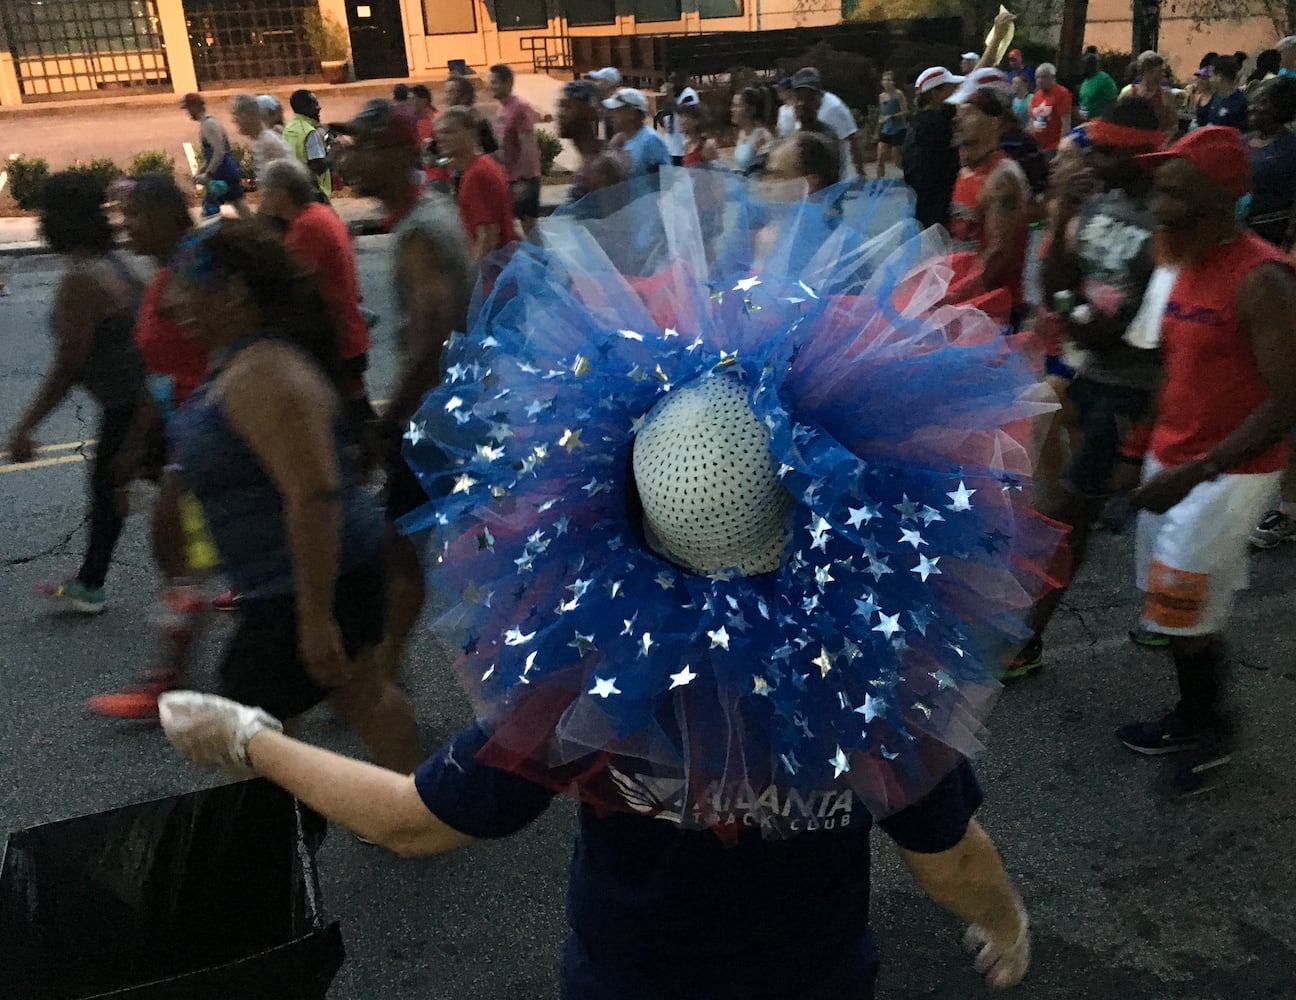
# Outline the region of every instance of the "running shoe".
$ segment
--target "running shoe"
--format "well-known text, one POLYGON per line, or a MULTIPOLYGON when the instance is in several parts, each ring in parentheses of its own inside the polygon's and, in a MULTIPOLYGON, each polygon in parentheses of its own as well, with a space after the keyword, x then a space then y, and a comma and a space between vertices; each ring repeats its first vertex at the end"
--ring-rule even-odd
POLYGON ((1009 661, 998 677, 1002 683, 1023 678, 1040 670, 1043 665, 1043 646, 1042 639, 1034 637, 1009 661))
POLYGON ((1165 634, 1153 631, 1140 626, 1129 629, 1128 635, 1131 641, 1146 648, 1163 649, 1169 646, 1170 640, 1165 634))
POLYGON ((211 603, 214 610, 225 612, 230 612, 238 610, 240 600, 241 596, 237 590, 231 588, 213 599, 211 603))
POLYGON ((1269 549, 1277 547, 1284 542, 1296 541, 1296 519, 1278 509, 1267 512, 1249 537, 1251 545, 1258 549, 1269 549))
POLYGON ((169 672, 151 677, 121 690, 92 697, 86 703, 86 707, 90 712, 108 718, 133 720, 138 719, 156 719, 158 714, 158 699, 163 694, 182 685, 183 677, 177 672, 169 672))
POLYGON ((1201 749, 1203 745, 1201 734, 1188 729, 1183 723, 1177 711, 1172 711, 1159 720, 1148 722, 1136 722, 1123 726, 1116 731, 1117 738, 1128 750, 1148 756, 1164 755, 1201 749))
POLYGON ((62 602, 78 613, 92 615, 101 613, 107 609, 106 587, 90 588, 73 578, 55 583, 46 582, 37 584, 35 590, 40 595, 56 601, 62 602))

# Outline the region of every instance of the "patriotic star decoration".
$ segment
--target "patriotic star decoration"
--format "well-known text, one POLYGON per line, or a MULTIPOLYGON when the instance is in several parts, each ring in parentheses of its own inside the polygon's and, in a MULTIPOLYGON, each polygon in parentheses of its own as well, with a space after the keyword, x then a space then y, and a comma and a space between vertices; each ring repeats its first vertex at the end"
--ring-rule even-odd
POLYGON ((834 769, 834 779, 839 778, 843 773, 850 771, 850 765, 847 756, 841 747, 838 744, 835 755, 827 761, 834 769))
POLYGON ((853 711, 864 716, 865 725, 871 722, 883 713, 886 704, 880 699, 876 698, 867 693, 863 704, 853 711))
POLYGON ((711 642, 711 648, 721 648, 728 652, 730 637, 725 627, 722 626, 718 629, 713 631, 708 630, 707 635, 711 642))
POLYGON ((914 529, 907 529, 901 528, 900 544, 909 543, 917 550, 919 546, 927 544, 918 530, 914 529))
POLYGON ((897 632, 902 632, 903 630, 899 623, 899 613, 892 615, 888 615, 879 611, 879 623, 872 628, 872 631, 881 632, 886 639, 890 639, 897 632))
POLYGON ((756 277, 749 277, 737 281, 733 290, 738 291, 747 292, 760 285, 761 283, 760 279, 756 277))
POLYGON ((946 496, 952 501, 946 508, 952 511, 957 512, 972 510, 971 498, 978 490, 968 490, 961 479, 956 491, 947 492, 946 496))
POLYGON ((925 554, 919 553, 919 564, 910 571, 920 576, 921 581, 925 583, 930 575, 940 575, 941 572, 937 565, 941 557, 928 558, 925 554))
POLYGON ((849 516, 847 520, 848 525, 854 528, 858 528, 865 524, 869 523, 874 517, 878 516, 878 512, 877 508, 868 504, 861 507, 848 507, 848 512, 849 516))
POLYGON ((685 664, 682 670, 670 676, 671 683, 670 690, 689 685, 697 677, 696 673, 692 671, 689 665, 685 664))
POLYGON ((614 695, 618 695, 622 693, 616 686, 616 677, 605 679, 596 677, 593 686, 588 693, 593 696, 601 697, 605 700, 614 695))

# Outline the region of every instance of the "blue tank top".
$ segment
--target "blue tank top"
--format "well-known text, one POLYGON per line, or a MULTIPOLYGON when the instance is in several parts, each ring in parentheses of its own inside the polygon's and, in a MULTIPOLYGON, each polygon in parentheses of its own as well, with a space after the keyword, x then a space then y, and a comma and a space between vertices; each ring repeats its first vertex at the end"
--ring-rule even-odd
MULTIPOLYGON (((894 116, 899 114, 901 105, 898 97, 884 98, 880 103, 880 116, 894 116)), ((906 130, 906 124, 903 118, 893 117, 882 124, 881 129, 882 134, 889 135, 897 134, 906 130)))
MULTIPOLYGON (((281 496, 259 459, 229 425, 221 401, 212 395, 212 386, 223 368, 212 372, 168 423, 167 432, 175 462, 179 463, 186 485, 198 499, 231 584, 246 598, 251 599, 289 595, 294 589, 292 563, 281 496)), ((383 523, 375 501, 362 484, 354 462, 351 433, 340 419, 334 427, 335 453, 342 473, 339 575, 362 566, 378 557, 383 539, 383 523)), ((250 338, 234 347, 233 355, 258 339, 250 338)))

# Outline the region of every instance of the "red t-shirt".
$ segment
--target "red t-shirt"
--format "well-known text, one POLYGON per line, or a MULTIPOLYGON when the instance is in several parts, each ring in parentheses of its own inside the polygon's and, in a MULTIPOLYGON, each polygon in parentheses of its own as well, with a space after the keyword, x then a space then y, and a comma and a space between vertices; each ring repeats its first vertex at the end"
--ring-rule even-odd
POLYGON ((1059 84, 1055 84, 1048 90, 1038 89, 1032 96, 1029 103, 1030 133, 1036 140, 1042 150, 1049 152, 1057 150, 1062 136, 1062 118, 1072 112, 1073 100, 1069 90, 1059 84))
POLYGON ((322 204, 311 203, 290 223, 285 239, 285 246, 312 272, 317 275, 319 290, 338 324, 340 360, 347 361, 366 353, 370 346, 370 335, 360 310, 360 289, 354 250, 347 227, 334 210, 322 204))
MULTIPOLYGON (((1161 347, 1165 374, 1149 449, 1159 462, 1172 467, 1200 458, 1231 435, 1256 408, 1269 398, 1250 343, 1240 326, 1235 303, 1241 282, 1254 269, 1266 263, 1287 263, 1280 250, 1248 231, 1200 264, 1182 267, 1174 284, 1162 322, 1161 347)), ((1262 473, 1280 470, 1286 462, 1285 440, 1258 457, 1226 471, 1234 473, 1262 473)))
POLYGON ((496 249, 502 248, 515 240, 513 204, 507 176, 501 166, 494 158, 480 153, 461 174, 457 199, 461 218, 470 241, 475 240, 478 228, 483 225, 494 224, 500 229, 496 249))
POLYGON ((141 298, 134 333, 135 342, 149 375, 168 377, 171 381, 171 397, 174 405, 181 405, 205 378, 208 366, 208 354, 201 344, 172 319, 159 311, 162 296, 173 274, 168 267, 159 270, 145 290, 141 298))

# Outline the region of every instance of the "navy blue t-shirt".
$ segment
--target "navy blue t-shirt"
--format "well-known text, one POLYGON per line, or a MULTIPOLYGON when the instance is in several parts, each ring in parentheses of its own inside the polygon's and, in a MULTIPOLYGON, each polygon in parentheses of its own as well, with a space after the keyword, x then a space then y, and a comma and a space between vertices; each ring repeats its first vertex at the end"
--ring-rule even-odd
MULTIPOLYGON (((871 816, 847 788, 816 793, 808 803, 788 802, 789 816, 801 811, 807 832, 786 840, 765 839, 756 829, 745 831, 731 847, 709 831, 683 831, 674 823, 624 812, 601 817, 584 805, 570 875, 567 912, 572 932, 563 951, 562 1000, 784 1000, 788 997, 870 1000, 879 957, 868 923, 871 816)), ((478 723, 463 731, 415 772, 416 787, 427 808, 450 827, 475 838, 500 838, 520 831, 544 812, 554 793, 520 777, 477 763, 474 758, 490 737, 478 723)), ((982 799, 972 768, 963 761, 927 798, 879 823, 899 846, 912 852, 937 853, 958 845, 982 799)), ((731 803, 740 824, 743 802, 731 803)))

